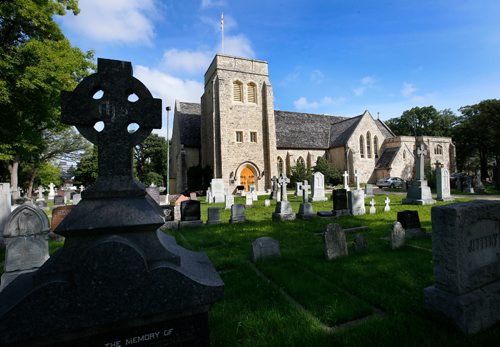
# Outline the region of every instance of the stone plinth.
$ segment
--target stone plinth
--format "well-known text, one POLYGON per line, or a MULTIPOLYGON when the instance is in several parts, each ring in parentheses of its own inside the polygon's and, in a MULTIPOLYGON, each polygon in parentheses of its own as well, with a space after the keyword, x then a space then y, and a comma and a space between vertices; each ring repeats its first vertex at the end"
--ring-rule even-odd
POLYGON ((297 218, 302 219, 308 219, 312 218, 316 216, 313 210, 313 207, 311 203, 302 203, 301 205, 300 203, 299 211, 297 215, 297 218))
POLYGON ((428 185, 426 180, 419 180, 410 182, 407 193, 407 197, 401 201, 404 204, 408 204, 425 205, 434 204, 436 201, 432 197, 431 190, 428 185))
POLYGON ((288 220, 295 220, 296 216, 292 209, 290 202, 286 201, 278 201, 276 205, 275 211, 272 215, 272 219, 275 220, 285 221, 288 220))
POLYGON ((500 300, 500 261, 498 255, 500 251, 500 202, 475 200, 470 202, 432 207, 432 238, 435 285, 424 289, 424 304, 430 310, 440 312, 455 322, 462 331, 469 334, 478 332, 491 326, 500 320, 500 312, 498 304, 500 300))

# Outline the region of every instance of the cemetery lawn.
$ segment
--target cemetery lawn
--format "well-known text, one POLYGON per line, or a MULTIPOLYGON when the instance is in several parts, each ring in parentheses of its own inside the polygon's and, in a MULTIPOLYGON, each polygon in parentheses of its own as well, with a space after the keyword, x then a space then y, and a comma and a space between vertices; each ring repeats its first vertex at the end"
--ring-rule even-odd
MULTIPOLYGON (((382 212, 385 195, 375 196, 377 214, 331 219, 316 218, 306 221, 272 222, 271 217, 276 202, 265 208, 263 196, 245 211, 247 222, 242 224, 229 224, 230 210, 224 210, 224 204, 209 205, 201 201, 202 220, 207 221, 207 207, 220 207, 222 224, 166 232, 174 236, 179 244, 190 250, 206 252, 225 283, 225 299, 215 304, 209 314, 211 346, 453 346, 494 346, 500 341, 500 324, 473 336, 465 336, 450 322, 425 310, 423 304, 423 289, 433 284, 432 243, 430 238, 409 241, 405 247, 394 251, 390 249, 387 238, 391 224, 397 219, 397 212, 408 209, 418 211, 422 225, 427 231, 431 231, 431 206, 400 205, 403 195, 391 194, 391 212, 382 212), (368 242, 368 250, 357 254, 351 245, 356 232, 347 234, 349 257, 326 262, 323 253, 323 233, 328 223, 338 223, 344 228, 367 226, 369 231, 362 231, 368 242), (279 241, 282 257, 254 263, 250 262, 251 242, 262 236, 269 236, 279 241)), ((313 203, 314 212, 332 210, 332 201, 313 203)), ((294 211, 298 211, 301 199, 288 195, 294 211)), ((50 253, 63 245, 62 241, 50 241, 50 253)), ((235 203, 244 204, 244 198, 236 197, 235 203)), ((368 197, 366 203, 367 213, 370 206, 368 197)))

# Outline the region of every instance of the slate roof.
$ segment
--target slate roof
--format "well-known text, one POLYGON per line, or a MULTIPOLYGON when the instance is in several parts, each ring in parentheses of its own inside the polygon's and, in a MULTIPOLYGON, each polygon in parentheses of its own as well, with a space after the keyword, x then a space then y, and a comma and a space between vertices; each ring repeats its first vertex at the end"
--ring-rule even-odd
POLYGON ((274 110, 275 117, 276 135, 277 148, 281 148, 300 149, 304 148, 311 149, 327 149, 331 147, 331 133, 332 129, 336 129, 335 125, 349 119, 345 117, 332 116, 274 110))
POLYGON ((331 126, 331 135, 330 147, 337 147, 342 146, 347 143, 347 142, 351 136, 362 117, 362 115, 355 117, 346 119, 342 121, 331 126))
POLYGON ((198 103, 192 103, 178 102, 179 107, 175 111, 175 117, 179 117, 180 142, 187 147, 201 147, 201 105, 198 103))
POLYGON ((376 122, 377 126, 382 133, 386 138, 395 137, 395 135, 392 131, 382 120, 378 119, 374 122, 376 122))
POLYGON ((401 147, 396 147, 392 148, 386 148, 380 157, 376 164, 375 168, 378 169, 386 169, 391 168, 392 163, 396 155, 400 148, 401 147))

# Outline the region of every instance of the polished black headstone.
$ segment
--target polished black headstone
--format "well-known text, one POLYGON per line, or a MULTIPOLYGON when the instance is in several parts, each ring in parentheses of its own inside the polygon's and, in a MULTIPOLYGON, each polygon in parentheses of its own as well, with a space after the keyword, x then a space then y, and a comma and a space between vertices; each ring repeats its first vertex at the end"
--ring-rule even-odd
POLYGON ((64 205, 64 197, 62 196, 57 195, 55 196, 54 197, 54 204, 55 206, 64 205))
POLYGON ((332 193, 333 202, 334 208, 335 211, 349 209, 348 203, 348 199, 347 190, 343 189, 334 189, 332 193))
POLYGON ((181 202, 181 221, 192 221, 201 220, 201 217, 200 202, 196 200, 187 200, 181 202))
POLYGON ((421 224, 419 218, 418 211, 412 210, 405 210, 403 211, 399 211, 397 214, 397 221, 401 223, 402 227, 405 229, 410 229, 421 228, 421 224))

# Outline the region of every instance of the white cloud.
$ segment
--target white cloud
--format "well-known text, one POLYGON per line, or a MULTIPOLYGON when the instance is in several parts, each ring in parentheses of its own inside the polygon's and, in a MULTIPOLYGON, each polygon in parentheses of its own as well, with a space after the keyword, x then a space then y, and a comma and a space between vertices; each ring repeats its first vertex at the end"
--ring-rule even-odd
POLYGON ((211 7, 223 6, 225 5, 225 1, 221 0, 202 0, 201 3, 201 8, 203 9, 211 7))
POLYGON ((310 77, 311 81, 318 83, 322 82, 324 78, 324 74, 318 69, 315 69, 311 72, 310 77))
POLYGON ((153 0, 79 0, 80 13, 76 16, 68 15, 61 18, 63 25, 70 29, 77 31, 84 36, 96 41, 129 43, 151 44, 154 37, 154 29, 152 18, 157 17, 158 12, 153 0))
MULTIPOLYGON (((214 32, 219 32, 221 31, 220 20, 220 16, 218 17, 210 16, 212 17, 205 16, 201 16, 200 19, 201 22, 211 27, 214 32)), ((235 19, 230 15, 228 15, 224 14, 224 33, 227 33, 234 29, 238 27, 238 25, 235 19)))
POLYGON ((241 57, 250 58, 254 58, 255 54, 252 48, 249 40, 243 35, 237 35, 235 36, 229 36, 225 37, 224 42, 224 54, 232 55, 241 57))
POLYGON ((294 101, 294 105, 297 110, 307 110, 305 109, 313 110, 317 109, 321 107, 326 106, 337 105, 342 103, 346 100, 342 97, 337 98, 333 98, 326 96, 321 99, 322 100, 316 101, 308 101, 306 97, 301 97, 298 99, 294 101))
MULTIPOLYGON (((170 106, 172 110, 170 114, 170 123, 169 128, 171 133, 173 118, 173 113, 175 100, 179 100, 185 102, 190 102, 199 103, 201 95, 203 94, 203 84, 197 81, 188 79, 185 80, 174 77, 160 70, 139 65, 134 67, 134 76, 144 83, 151 92, 155 98, 161 98, 163 111, 164 111, 166 106, 170 106)), ((154 131, 166 137, 167 126, 163 123, 161 131, 154 131)), ((167 119, 164 116, 164 121, 167 119)))
POLYGON ((366 76, 361 79, 361 85, 358 87, 353 89, 354 94, 357 96, 362 96, 366 90, 372 88, 374 85, 376 81, 374 77, 370 76, 366 76))
POLYGON ((410 97, 417 91, 417 89, 414 85, 410 83, 404 82, 403 87, 401 90, 401 94, 405 97, 409 98, 410 97))
POLYGON ((192 74, 196 74, 203 73, 208 67, 213 57, 213 52, 209 51, 200 51, 178 50, 174 48, 164 52, 162 65, 167 71, 171 72, 171 70, 177 72, 186 72, 192 74))

